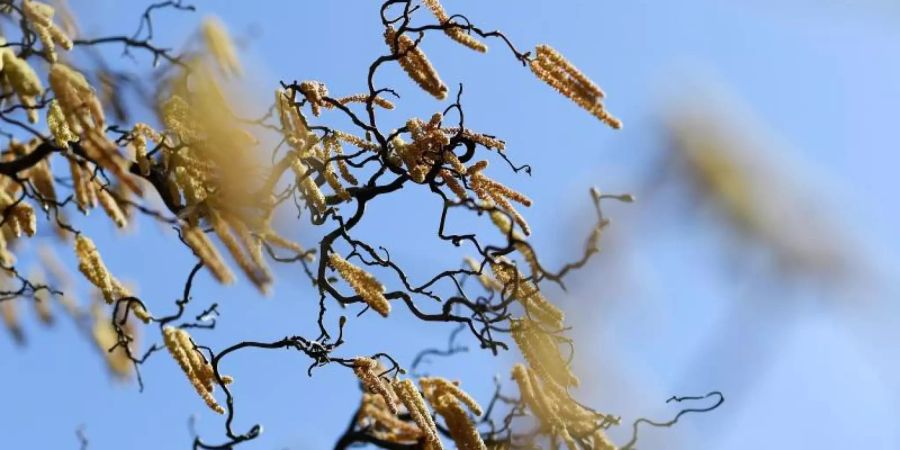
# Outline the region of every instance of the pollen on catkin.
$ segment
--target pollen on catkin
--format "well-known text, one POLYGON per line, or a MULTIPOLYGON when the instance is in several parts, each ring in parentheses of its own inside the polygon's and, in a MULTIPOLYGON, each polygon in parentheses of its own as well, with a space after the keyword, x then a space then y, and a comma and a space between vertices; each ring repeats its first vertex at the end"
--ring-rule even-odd
MULTIPOLYGON (((215 384, 215 373, 211 365, 199 351, 196 347, 187 331, 168 326, 163 328, 164 343, 169 352, 181 368, 196 391, 210 409, 220 414, 225 414, 225 409, 218 404, 212 394, 215 384)), ((228 384, 232 381, 230 377, 224 376, 222 380, 224 384, 228 384)))
POLYGON ((398 58, 398 62, 411 79, 424 90, 439 100, 444 100, 447 96, 448 88, 441 80, 437 72, 417 43, 405 34, 398 35, 393 27, 388 26, 384 32, 385 41, 391 49, 394 56, 398 58))
POLYGON ((423 0, 426 5, 433 13, 443 27, 444 33, 457 42, 471 49, 484 54, 488 50, 486 45, 469 34, 465 32, 463 28, 452 23, 448 15, 439 1, 440 0, 423 0))
POLYGON ((536 56, 529 64, 532 71, 537 77, 590 113, 614 129, 621 129, 622 123, 607 112, 602 102, 605 95, 601 89, 583 73, 557 51, 550 46, 542 44, 536 47, 536 56))
POLYGON ((336 253, 331 253, 329 256, 329 263, 350 286, 370 307, 383 316, 387 317, 391 309, 389 301, 384 296, 385 287, 371 274, 351 263, 336 253))

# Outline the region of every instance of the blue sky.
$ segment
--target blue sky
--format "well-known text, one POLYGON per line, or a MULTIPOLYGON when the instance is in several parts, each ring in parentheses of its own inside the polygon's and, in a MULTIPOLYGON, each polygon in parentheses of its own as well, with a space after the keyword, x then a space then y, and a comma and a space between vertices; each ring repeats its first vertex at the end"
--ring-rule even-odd
MULTIPOLYGON (((667 153, 660 112, 703 102, 723 105, 738 121, 752 115, 773 144, 764 155, 799 181, 826 213, 825 218, 860 257, 867 276, 861 286, 839 289, 818 279, 784 280, 723 231, 721 222, 677 186, 633 205, 608 205, 612 224, 600 261, 572 278, 570 293, 552 293, 567 308, 581 350, 577 361, 591 405, 623 416, 628 423, 640 414, 666 418, 674 412, 662 402, 671 395, 723 390, 729 401, 716 413, 690 417, 674 429, 649 431, 641 448, 899 448, 894 422, 898 416, 896 279, 900 244, 895 194, 898 190, 896 106, 900 97, 900 11, 888 2, 733 1, 619 2, 585 0, 461 2, 445 1, 448 11, 463 13, 485 27, 502 29, 522 48, 550 42, 608 92, 607 106, 626 123, 622 132, 610 131, 532 77, 496 41, 487 55, 478 55, 436 36, 425 47, 447 84, 465 83, 464 102, 468 126, 506 138, 511 158, 535 167, 532 178, 503 173, 499 164, 491 166, 498 178, 527 193, 536 203, 526 214, 534 229, 533 242, 551 264, 564 262, 579 249, 590 215, 587 188, 595 185, 608 192, 635 192, 639 196, 667 153)), ((171 359, 161 353, 144 366, 147 391, 112 381, 91 347, 66 321, 49 330, 27 322, 29 346, 23 350, 0 338, 3 405, 0 428, 9 448, 76 448, 75 430, 83 425, 94 449, 187 448, 189 415, 196 414, 199 433, 214 443, 221 435, 222 419, 208 412, 171 359)), ((198 13, 160 15, 156 30, 161 42, 178 48, 206 13, 220 15, 240 41, 250 87, 267 103, 278 80, 324 80, 334 94, 362 92, 368 63, 384 51, 375 1, 256 1, 197 1, 198 13)), ((266 433, 248 448, 322 449, 330 447, 359 398, 350 372, 329 366, 306 376, 307 358, 288 352, 249 352, 234 357, 222 370, 234 376, 239 430, 262 422, 266 433)), ((216 349, 240 339, 274 340, 289 334, 315 335, 315 296, 295 267, 280 267, 273 297, 260 300, 248 285, 223 288, 203 276, 193 292, 198 307, 217 300, 223 314, 217 330, 196 337, 216 349)), ((88 226, 108 264, 121 278, 133 280, 154 309, 165 309, 179 294, 192 263, 169 233, 149 223, 139 223, 139 233, 121 236, 102 223, 88 226)), ((419 278, 461 254, 432 238, 437 208, 425 194, 414 193, 373 205, 360 235, 384 245, 419 278)), ((368 314, 350 323, 344 355, 389 351, 407 364, 420 348, 443 345, 452 327, 426 327, 398 309, 388 320, 368 314)), ((517 355, 494 357, 477 351, 430 365, 427 370, 456 378, 484 400, 492 384, 484 372, 506 375, 517 355)), ((73 0, 85 35, 131 33, 144 2, 73 0)), ((392 67, 379 80, 402 93, 397 110, 384 118, 399 124, 411 116, 426 117, 445 106, 432 101, 392 67)), ((314 229, 289 230, 307 246, 315 240, 314 229)), ((612 434, 624 443, 626 428, 612 434)), ((760 190, 771 180, 759 178, 760 190)))

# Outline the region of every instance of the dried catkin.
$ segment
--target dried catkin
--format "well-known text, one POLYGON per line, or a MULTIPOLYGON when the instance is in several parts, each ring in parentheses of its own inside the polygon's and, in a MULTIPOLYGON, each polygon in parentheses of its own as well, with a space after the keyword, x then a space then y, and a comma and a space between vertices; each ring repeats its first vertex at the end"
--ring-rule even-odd
POLYGON ((386 43, 391 49, 394 56, 398 58, 398 62, 411 79, 415 82, 424 90, 439 100, 444 100, 447 96, 448 88, 441 80, 437 72, 416 42, 404 34, 398 36, 394 27, 388 26, 385 31, 384 35, 386 43))
POLYGON ((605 95, 602 90, 577 68, 553 48, 547 45, 538 45, 536 49, 536 57, 529 64, 532 71, 537 77, 611 127, 617 129, 622 127, 621 122, 606 111, 602 101, 605 95))
POLYGON ((384 294, 385 288, 374 276, 362 269, 352 264, 336 253, 331 253, 329 256, 329 263, 351 287, 370 307, 383 316, 387 317, 391 309, 389 301, 385 298, 384 294))

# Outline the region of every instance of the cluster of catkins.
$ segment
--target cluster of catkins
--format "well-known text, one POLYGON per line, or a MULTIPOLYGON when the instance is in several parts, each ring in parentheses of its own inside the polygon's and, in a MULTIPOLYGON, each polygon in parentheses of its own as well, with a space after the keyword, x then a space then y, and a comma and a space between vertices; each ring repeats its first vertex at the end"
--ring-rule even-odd
POLYGON ((380 365, 371 358, 360 357, 354 360, 354 371, 365 388, 357 419, 359 425, 368 429, 380 439, 397 444, 422 443, 425 449, 436 450, 445 448, 431 412, 432 408, 443 420, 449 434, 459 450, 484 450, 486 447, 469 412, 476 416, 482 415, 482 409, 475 400, 459 388, 458 384, 440 377, 423 377, 418 380, 421 390, 409 379, 386 380, 380 365), (412 423, 401 419, 401 404, 412 423))
MULTIPOLYGON (((182 329, 166 326, 163 330, 163 337, 165 346, 181 368, 199 395, 212 410, 220 414, 224 414, 224 408, 218 404, 212 394, 217 381, 217 376, 212 366, 196 346, 188 332, 182 329)), ((220 378, 222 384, 226 385, 234 381, 228 375, 220 378)))
MULTIPOLYGON (((534 57, 528 61, 528 65, 536 76, 600 120, 613 128, 621 128, 622 123, 607 111, 602 101, 605 95, 603 91, 581 71, 557 51, 548 45, 542 44, 535 48, 534 57)), ((436 70, 420 47, 420 43, 403 33, 399 34, 390 24, 385 30, 384 37, 394 57, 411 79, 425 91, 441 101, 446 98, 448 90, 436 70)), ((487 46, 471 35, 473 27, 453 22, 438 0, 422 0, 437 18, 445 33, 453 40, 469 48, 482 53, 487 52, 487 46)))

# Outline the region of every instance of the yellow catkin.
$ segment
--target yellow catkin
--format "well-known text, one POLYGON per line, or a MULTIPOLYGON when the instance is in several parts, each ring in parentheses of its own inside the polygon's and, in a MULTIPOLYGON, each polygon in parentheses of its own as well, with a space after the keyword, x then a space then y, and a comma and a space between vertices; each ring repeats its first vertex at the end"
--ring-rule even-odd
POLYGON ((32 27, 36 32, 51 63, 55 63, 58 59, 56 51, 56 45, 66 50, 70 50, 74 44, 64 31, 53 23, 54 8, 47 4, 31 0, 24 0, 22 9, 25 17, 29 20, 32 27))
POLYGON ((217 17, 207 17, 203 22, 202 27, 202 31, 206 45, 211 54, 221 70, 225 75, 236 76, 241 75, 242 71, 235 48, 227 30, 223 23, 217 17))
POLYGON ((366 141, 358 137, 338 130, 334 130, 333 135, 338 139, 349 144, 365 150, 374 150, 378 148, 376 144, 372 142, 366 141))
POLYGON ((354 175, 350 171, 346 159, 341 157, 344 155, 341 143, 337 139, 330 141, 332 142, 333 150, 336 156, 336 161, 341 177, 347 182, 352 185, 357 185, 358 181, 354 175))
POLYGON ((80 233, 76 238, 75 243, 75 250, 77 258, 79 262, 78 267, 80 272, 84 275, 87 280, 101 291, 106 302, 111 303, 119 299, 126 297, 130 297, 131 293, 114 277, 110 273, 104 264, 92 240, 80 233))
POLYGON ((484 272, 479 263, 470 257, 466 257, 465 261, 471 270, 475 272, 480 283, 487 291, 494 291, 499 292, 503 290, 504 285, 485 273, 484 272))
POLYGON ((202 262, 207 269, 220 283, 229 284, 234 281, 234 277, 232 273, 226 265, 220 253, 209 239, 204 231, 198 227, 194 226, 184 226, 181 231, 182 237, 185 242, 202 262))
POLYGON ((327 207, 326 200, 306 165, 298 158, 292 162, 291 168, 296 176, 298 187, 309 205, 316 213, 320 214, 324 213, 327 207))
POLYGON ((319 116, 321 108, 326 107, 331 107, 331 104, 326 103, 325 99, 329 94, 326 86, 324 83, 316 81, 302 81, 299 86, 299 91, 306 99, 310 106, 314 116, 319 116))
MULTIPOLYGON (((196 349, 188 333, 184 330, 166 326, 163 330, 163 337, 165 346, 183 371, 198 394, 211 409, 220 414, 225 414, 224 408, 218 404, 212 394, 214 384, 210 381, 215 377, 212 367, 196 349)), ((223 381, 227 384, 231 381, 231 377, 223 377, 223 381)))
POLYGON ((235 235, 235 231, 219 213, 211 212, 209 217, 211 225, 214 231, 231 255, 234 260, 255 286, 263 293, 267 293, 271 280, 266 270, 255 263, 241 248, 241 244, 235 235))
MULTIPOLYGON (((33 302, 36 314, 41 322, 46 325, 51 325, 54 320, 50 305, 50 299, 47 289, 37 289, 33 295, 33 302)), ((32 270, 28 278, 31 283, 36 286, 45 285, 47 284, 45 273, 39 268, 37 268, 32 270)))
POLYGON ((432 449, 442 449, 443 447, 439 438, 437 428, 432 418, 424 399, 412 380, 406 379, 402 380, 396 380, 393 384, 394 391, 406 408, 412 419, 419 427, 423 431, 426 444, 430 445, 432 449))
POLYGON ((3 72, 6 76, 6 79, 22 105, 26 108, 28 120, 33 123, 36 123, 38 119, 38 113, 35 102, 35 98, 41 94, 43 90, 40 80, 32 67, 23 59, 18 58, 12 51, 7 50, 2 52, 3 72))
POLYGON ((398 410, 396 397, 390 385, 385 379, 380 376, 382 369, 379 363, 375 359, 364 357, 358 357, 354 359, 354 372, 364 386, 368 391, 383 397, 385 407, 393 414, 397 414, 398 410))
MULTIPOLYGON (((461 135, 465 138, 490 149, 505 150, 505 142, 493 136, 475 132, 468 129, 463 129, 461 135)), ((443 129, 443 131, 450 136, 454 136, 460 133, 459 128, 457 127, 448 127, 443 129)))
POLYGON ((460 27, 451 25, 450 18, 438 0, 424 0, 424 2, 436 17, 441 25, 445 26, 444 31, 451 39, 473 50, 483 53, 487 52, 487 46, 483 43, 467 33, 460 27))
MULTIPOLYGON (((369 99, 369 95, 365 94, 358 94, 344 97, 337 99, 337 102, 344 105, 351 103, 367 103, 369 99)), ((394 109, 394 104, 388 100, 377 96, 372 99, 372 103, 375 105, 385 109, 390 110, 394 109)))
POLYGON ((517 345, 531 368, 538 372, 547 383, 555 383, 562 387, 577 386, 581 383, 571 370, 568 363, 561 353, 555 338, 550 334, 540 329, 539 324, 528 319, 515 319, 511 321, 512 335, 517 345))
POLYGON ((448 395, 468 406, 474 415, 481 416, 483 413, 481 406, 467 393, 462 390, 456 383, 441 377, 421 377, 419 381, 428 399, 436 399, 441 396, 448 395))
POLYGON ((397 443, 412 443, 419 442, 424 436, 423 430, 415 424, 401 419, 398 415, 390 411, 381 395, 370 393, 364 393, 356 420, 359 426, 369 429, 372 435, 385 441, 397 443))
POLYGON ((539 372, 518 363, 512 370, 512 377, 517 383, 522 401, 539 421, 543 432, 549 434, 552 438, 561 439, 569 449, 578 449, 583 447, 576 446, 575 437, 593 449, 604 450, 616 450, 615 445, 610 442, 603 431, 609 425, 621 423, 619 418, 589 410, 573 399, 564 388, 540 378, 539 372))
POLYGON ((500 261, 490 265, 496 282, 500 287, 499 291, 521 303, 530 317, 551 330, 559 330, 563 328, 564 315, 562 311, 545 298, 538 288, 531 282, 526 280, 523 274, 507 261, 500 261))
POLYGON ((387 317, 391 309, 389 301, 384 296, 385 288, 373 275, 354 265, 336 253, 329 254, 329 263, 351 287, 370 307, 383 316, 387 317))
POLYGON ((127 220, 118 203, 114 197, 110 193, 106 187, 98 186, 96 190, 99 203, 109 218, 115 223, 118 228, 124 228, 127 224, 127 220))
POLYGON ((33 236, 36 232, 36 216, 32 207, 23 201, 17 201, 10 196, 10 194, 4 191, 0 191, 0 208, 4 213, 3 218, 5 226, 4 229, 10 233, 15 238, 21 237, 23 232, 29 236, 33 236))
POLYGON ((333 167, 335 163, 330 159, 334 148, 335 139, 330 139, 325 141, 323 146, 324 152, 322 161, 325 167, 323 175, 326 181, 340 199, 347 201, 351 199, 350 195, 342 185, 338 176, 333 167))
POLYGON ((86 156, 116 176, 118 180, 138 196, 142 194, 141 187, 133 179, 127 168, 130 164, 119 152, 118 146, 107 138, 105 117, 100 99, 85 77, 77 71, 63 64, 58 63, 51 66, 48 76, 51 88, 72 132, 80 136, 80 143, 86 156))
POLYGON ((601 101, 605 95, 602 90, 585 75, 558 52, 548 45, 539 45, 536 49, 536 56, 529 65, 533 73, 540 79, 593 115, 614 129, 620 129, 623 123, 609 114, 601 101))
POLYGON ((483 160, 469 167, 467 171, 472 189, 480 199, 491 204, 495 204, 510 214, 526 235, 530 235, 530 228, 524 218, 513 206, 510 201, 514 201, 527 207, 532 204, 531 200, 523 194, 515 191, 502 184, 487 177, 483 174, 483 170, 488 166, 488 162, 483 160))
POLYGON ((19 318, 18 311, 17 298, 11 298, 0 301, 0 316, 1 314, 5 326, 17 343, 24 343, 24 333, 19 318))
POLYGON ((495 210, 490 213, 491 220, 503 234, 510 239, 512 244, 523 257, 529 265, 533 276, 536 276, 542 272, 536 256, 533 250, 529 244, 525 242, 526 237, 514 230, 510 221, 505 214, 499 211, 495 210))
MULTIPOLYGON (((104 356, 107 366, 112 373, 121 378, 125 378, 131 375, 134 366, 133 361, 129 358, 125 348, 120 345, 112 351, 108 351, 118 344, 119 337, 112 323, 113 318, 104 313, 99 304, 95 304, 91 309, 91 315, 93 322, 91 333, 95 343, 104 356)), ((126 322, 121 328, 122 332, 131 338, 132 345, 136 337, 136 331, 132 328, 131 324, 126 322)))
POLYGON ((70 129, 64 113, 56 99, 50 102, 47 114, 47 118, 48 126, 53 136, 57 146, 63 148, 67 148, 69 143, 77 141, 77 137, 70 129))
POLYGON ((480 435, 479 431, 462 406, 454 397, 448 394, 444 394, 432 403, 435 409, 443 418, 451 437, 456 444, 458 450, 488 450, 480 435))
POLYGON ((152 162, 148 156, 148 140, 158 144, 162 142, 162 136, 151 127, 144 123, 136 123, 131 134, 133 139, 132 144, 135 150, 135 157, 142 175, 149 176, 152 162))
POLYGON ((441 101, 447 97, 448 88, 441 80, 437 72, 424 53, 411 38, 403 34, 398 36, 394 27, 388 26, 384 34, 385 40, 398 60, 401 66, 411 79, 415 82, 424 90, 441 101))

